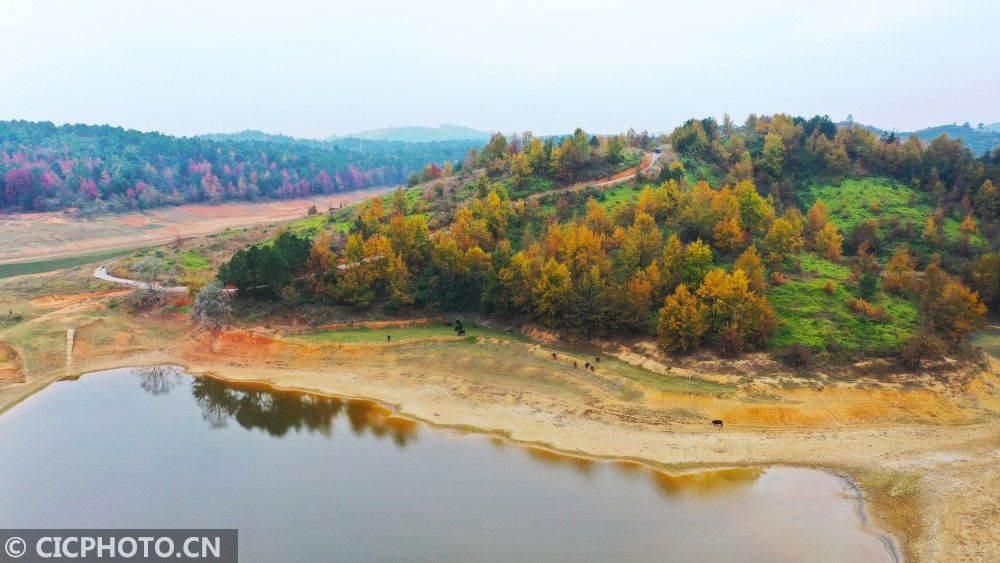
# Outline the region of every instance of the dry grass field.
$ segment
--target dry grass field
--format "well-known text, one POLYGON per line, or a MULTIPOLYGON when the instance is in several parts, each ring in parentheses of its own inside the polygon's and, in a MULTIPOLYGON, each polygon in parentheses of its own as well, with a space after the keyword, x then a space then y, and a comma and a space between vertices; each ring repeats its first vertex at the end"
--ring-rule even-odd
POLYGON ((8 214, 0 216, 0 264, 15 262, 32 262, 55 258, 136 248, 169 242, 178 237, 193 237, 221 231, 225 229, 273 223, 303 217, 312 204, 322 211, 363 200, 375 195, 390 192, 391 187, 300 199, 249 203, 225 203, 214 205, 193 205, 159 208, 143 212, 107 215, 94 218, 81 218, 61 213, 8 214))

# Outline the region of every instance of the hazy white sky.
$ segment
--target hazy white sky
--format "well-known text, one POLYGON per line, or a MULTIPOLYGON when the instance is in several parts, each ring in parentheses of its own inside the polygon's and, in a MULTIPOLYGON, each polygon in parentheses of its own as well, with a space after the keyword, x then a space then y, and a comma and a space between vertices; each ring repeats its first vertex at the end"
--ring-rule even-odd
POLYGON ((484 129, 565 132, 577 126, 600 133, 628 129, 669 130, 686 118, 729 113, 741 121, 749 113, 827 114, 838 120, 852 113, 856 120, 901 130, 952 122, 1000 122, 1000 1, 723 1, 540 0, 308 1, 2 0, 0 118, 112 124, 178 134, 257 129, 311 138, 392 125, 456 123, 484 129))

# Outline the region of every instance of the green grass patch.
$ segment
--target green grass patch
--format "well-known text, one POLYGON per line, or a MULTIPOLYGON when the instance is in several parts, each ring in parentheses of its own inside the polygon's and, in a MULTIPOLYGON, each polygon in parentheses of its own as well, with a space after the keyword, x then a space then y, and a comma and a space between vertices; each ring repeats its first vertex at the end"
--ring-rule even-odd
POLYGON ((798 256, 803 272, 811 273, 830 280, 841 281, 847 280, 851 273, 851 269, 841 264, 838 264, 809 253, 803 253, 798 256))
POLYGON ((700 159, 694 160, 688 157, 681 157, 681 161, 685 168, 684 173, 685 180, 690 187, 701 181, 706 181, 712 186, 719 186, 720 183, 714 171, 710 166, 700 159))
POLYGON ((177 267, 188 272, 197 272, 209 269, 210 265, 209 261, 201 254, 195 250, 187 250, 178 253, 172 257, 172 262, 177 267))
MULTIPOLYGON (((892 239, 890 223, 897 221, 901 224, 912 223, 915 227, 915 238, 920 239, 927 218, 934 212, 934 206, 927 195, 901 183, 885 178, 872 177, 861 179, 849 179, 837 184, 810 185, 802 193, 800 202, 805 211, 821 198, 830 212, 830 220, 846 234, 863 221, 874 218, 878 221, 880 238, 885 241, 892 239)), ((961 236, 958 218, 947 216, 941 226, 945 240, 954 244, 961 236)), ((971 235, 970 242, 974 245, 981 245, 984 241, 980 235, 971 235)), ((920 241, 911 241, 911 247, 918 246, 920 241)))
POLYGON ((627 182, 608 189, 600 190, 591 195, 609 213, 614 209, 623 204, 637 201, 643 190, 648 186, 627 182))
POLYGON ((917 308, 910 302, 900 298, 882 294, 872 301, 875 306, 884 306, 892 317, 889 322, 879 323, 859 317, 847 307, 846 300, 853 297, 843 283, 837 282, 833 293, 828 293, 824 288, 829 279, 822 278, 808 281, 790 281, 769 290, 768 297, 779 318, 779 328, 770 341, 771 348, 781 348, 798 342, 816 350, 834 347, 846 351, 886 352, 900 348, 912 334, 917 318, 917 308))

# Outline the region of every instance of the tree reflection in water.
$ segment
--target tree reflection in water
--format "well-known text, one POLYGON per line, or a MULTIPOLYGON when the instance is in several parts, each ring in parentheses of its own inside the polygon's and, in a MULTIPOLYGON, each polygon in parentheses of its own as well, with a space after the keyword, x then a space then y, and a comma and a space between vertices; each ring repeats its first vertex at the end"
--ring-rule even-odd
POLYGON ((367 433, 378 438, 389 438, 401 448, 416 437, 418 423, 392 416, 390 411, 371 401, 321 397, 291 392, 276 391, 255 385, 235 384, 199 376, 192 381, 192 395, 202 411, 203 418, 211 428, 224 428, 231 419, 245 429, 260 429, 275 437, 282 437, 290 431, 305 431, 331 436, 335 420, 341 413, 345 415, 353 432, 358 435, 367 433))
MULTIPOLYGON (((301 393, 278 391, 261 385, 229 383, 206 377, 196 377, 191 382, 192 394, 202 413, 202 417, 211 428, 224 428, 232 419, 245 429, 260 429, 275 437, 284 437, 289 431, 318 433, 328 437, 332 435, 335 420, 343 414, 354 434, 361 436, 367 434, 380 439, 389 438, 401 449, 417 437, 417 422, 392 415, 391 411, 372 401, 314 396, 301 393)), ((709 495, 722 493, 750 485, 764 473, 760 468, 730 468, 698 471, 676 475, 656 470, 635 462, 626 462, 614 464, 621 471, 628 474, 648 475, 658 493, 666 497, 687 494, 709 495)), ((186 377, 181 369, 173 366, 153 366, 137 369, 143 389, 153 395, 165 395, 183 382, 186 377)), ((568 469, 590 477, 597 463, 589 458, 565 454, 539 447, 522 447, 531 459, 549 466, 568 469)), ((508 447, 506 441, 495 439, 490 442, 498 448, 508 447)))
POLYGON ((183 380, 181 368, 175 366, 163 365, 157 365, 138 368, 135 370, 140 378, 140 386, 147 392, 155 396, 164 395, 168 394, 171 390, 181 384, 183 380))
MULTIPOLYGON (((763 468, 751 467, 740 467, 698 470, 676 474, 668 473, 634 461, 613 462, 613 466, 624 474, 649 479, 657 493, 665 497, 691 494, 705 496, 723 494, 752 485, 764 472, 763 468)), ((532 460, 554 468, 570 470, 590 478, 599 462, 589 458, 563 453, 536 446, 523 446, 523 449, 532 460)), ((490 441, 495 447, 502 448, 507 447, 507 443, 502 440, 496 439, 490 441)))

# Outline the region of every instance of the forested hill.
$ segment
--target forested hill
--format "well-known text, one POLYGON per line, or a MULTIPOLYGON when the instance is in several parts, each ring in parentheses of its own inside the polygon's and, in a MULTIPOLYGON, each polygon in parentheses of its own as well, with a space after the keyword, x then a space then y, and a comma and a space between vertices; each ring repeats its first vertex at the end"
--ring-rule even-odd
POLYGON ((351 142, 303 142, 283 136, 179 137, 106 126, 76 125, 57 126, 49 122, 0 121, 0 211, 44 211, 74 207, 97 211, 118 211, 195 202, 297 197, 403 183, 429 163, 454 161, 457 168, 475 142, 415 143, 365 142, 362 150, 351 142))
MULTIPOLYGON (((780 115, 750 116, 742 126, 729 119, 692 119, 658 140, 644 134, 590 135, 581 130, 560 139, 495 134, 462 172, 442 171, 430 181, 353 208, 337 209, 292 225, 273 240, 237 251, 218 271, 218 282, 235 286, 248 314, 257 315, 261 301, 271 301, 279 314, 308 307, 318 324, 364 315, 469 313, 540 324, 581 336, 655 338, 666 353, 677 355, 710 346, 725 356, 766 349, 801 367, 811 362, 842 362, 870 356, 894 356, 914 368, 926 358, 966 351, 967 336, 986 325, 987 306, 1000 312, 1000 149, 978 158, 958 140, 942 137, 925 144, 917 138, 882 137, 857 125, 838 127, 826 115, 808 118, 780 115), (564 188, 620 169, 645 151, 662 151, 656 167, 628 182, 564 188)), ((195 299, 218 299, 221 293, 215 285, 195 299)))

